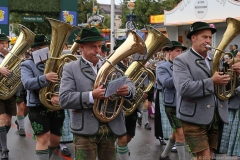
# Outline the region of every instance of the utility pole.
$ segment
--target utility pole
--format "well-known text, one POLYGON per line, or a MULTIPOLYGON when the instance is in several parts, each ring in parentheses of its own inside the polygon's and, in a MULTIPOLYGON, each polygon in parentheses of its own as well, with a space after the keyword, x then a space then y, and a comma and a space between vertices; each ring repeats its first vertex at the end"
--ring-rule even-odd
POLYGON ((111 38, 109 39, 111 39, 110 43, 111 41, 111 45, 110 49, 111 53, 113 52, 113 48, 115 39, 115 31, 114 27, 115 13, 115 0, 111 0, 111 30, 110 28, 111 34, 111 38))

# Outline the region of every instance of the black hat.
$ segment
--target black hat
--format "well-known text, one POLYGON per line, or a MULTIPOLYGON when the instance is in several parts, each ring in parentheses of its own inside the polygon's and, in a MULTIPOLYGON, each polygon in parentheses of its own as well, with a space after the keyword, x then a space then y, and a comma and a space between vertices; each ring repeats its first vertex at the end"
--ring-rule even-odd
POLYGON ((115 45, 113 49, 114 50, 115 50, 119 47, 124 43, 126 39, 120 39, 122 40, 118 39, 115 41, 115 45))
POLYGON ((190 39, 191 39, 191 35, 201 30, 210 29, 212 32, 213 35, 217 30, 215 28, 209 27, 211 26, 207 23, 203 22, 196 22, 191 25, 189 33, 187 34, 187 38, 190 39))
POLYGON ((39 46, 49 45, 49 42, 46 36, 42 34, 40 35, 36 35, 34 39, 34 42, 31 47, 32 48, 39 46))
POLYGON ((108 40, 102 36, 96 27, 92 27, 90 28, 83 28, 81 32, 80 40, 75 40, 76 43, 91 42, 101 41, 108 40))
POLYGON ((172 47, 169 47, 169 51, 170 50, 176 47, 181 47, 183 51, 187 49, 188 48, 184 46, 184 45, 177 41, 171 41, 172 43, 172 47))
POLYGON ((0 34, 0 41, 6 41, 10 42, 9 38, 4 34, 0 34))
POLYGON ((108 52, 110 50, 103 44, 101 48, 101 51, 104 52, 108 52))

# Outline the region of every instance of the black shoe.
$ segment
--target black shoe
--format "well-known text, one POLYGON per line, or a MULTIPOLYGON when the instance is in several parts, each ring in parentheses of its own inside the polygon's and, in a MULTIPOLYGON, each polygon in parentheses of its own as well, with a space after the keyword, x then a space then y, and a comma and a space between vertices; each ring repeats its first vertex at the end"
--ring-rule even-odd
POLYGON ((151 130, 151 128, 149 124, 150 123, 146 123, 145 125, 145 129, 150 130, 151 130))
POLYGON ((20 136, 26 136, 25 131, 24 129, 20 128, 19 131, 18 131, 20 136))
POLYGON ((8 153, 10 151, 5 151, 3 152, 2 152, 1 156, 1 160, 8 160, 8 156, 9 158, 8 153))
POLYGON ((174 146, 171 150, 171 152, 177 153, 178 152, 176 146, 174 144, 174 146))
POLYGON ((164 158, 163 159, 160 155, 159 160, 170 160, 170 158, 168 156, 164 158))
POLYGON ((19 125, 17 120, 15 120, 15 124, 17 125, 17 129, 19 130, 19 125))
POLYGON ((67 149, 69 148, 63 148, 65 149, 61 150, 61 154, 65 156, 70 156, 71 154, 71 152, 67 149))
POLYGON ((162 137, 159 137, 160 144, 162 145, 166 145, 165 141, 164 140, 162 137))
POLYGON ((2 147, 0 143, 0 151, 2 151, 2 147))
POLYGON ((140 127, 142 124, 142 117, 138 117, 137 119, 137 123, 139 124, 140 127))

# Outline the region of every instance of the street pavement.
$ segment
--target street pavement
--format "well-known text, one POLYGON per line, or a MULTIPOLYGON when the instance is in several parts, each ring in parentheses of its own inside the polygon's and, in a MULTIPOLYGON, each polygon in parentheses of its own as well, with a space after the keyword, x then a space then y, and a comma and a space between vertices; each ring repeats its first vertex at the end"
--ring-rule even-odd
MULTIPOLYGON (((140 126, 137 123, 136 134, 135 136, 132 140, 129 145, 130 155, 130 160, 158 160, 159 157, 163 150, 164 150, 165 146, 160 145, 159 141, 155 138, 154 133, 154 123, 152 118, 149 118, 150 125, 151 123, 152 130, 148 130, 144 129, 144 125, 140 126)), ((8 136, 8 147, 10 151, 9 154, 9 160, 37 160, 35 153, 35 142, 32 138, 33 132, 27 116, 25 119, 26 137, 22 137, 18 135, 16 126, 13 121, 17 118, 13 117, 12 122, 12 126, 7 136, 8 136)), ((63 156, 61 155, 60 150, 57 150, 53 155, 50 160, 71 160, 74 158, 63 156)), ((223 155, 219 156, 216 160, 229 160, 227 159, 236 160, 240 160, 240 158, 232 157, 227 157, 223 155)), ((169 156, 171 160, 178 160, 178 157, 177 153, 173 153, 171 152, 169 156)), ((68 144, 67 145, 69 150, 71 151, 71 152, 73 156, 73 150, 72 143, 68 144)), ((186 160, 192 160, 192 155, 186 152, 186 160)))

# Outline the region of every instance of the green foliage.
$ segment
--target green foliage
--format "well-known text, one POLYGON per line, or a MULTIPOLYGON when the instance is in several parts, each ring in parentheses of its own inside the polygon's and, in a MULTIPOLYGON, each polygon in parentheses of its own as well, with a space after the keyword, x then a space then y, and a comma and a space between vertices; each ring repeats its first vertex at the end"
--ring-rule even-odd
POLYGON ((105 14, 101 14, 105 17, 103 24, 102 22, 102 28, 107 29, 109 29, 111 24, 110 16, 105 14))
MULTIPOLYGON (((90 17, 92 15, 93 9, 93 0, 78 0, 78 23, 87 23, 87 17, 90 17)), ((94 0, 94 6, 98 6, 99 8, 99 3, 98 5, 96 0, 94 0)))
MULTIPOLYGON (((137 19, 136 19, 135 23, 137 24, 138 29, 144 28, 145 25, 149 24, 149 19, 150 15, 164 14, 164 10, 170 10, 174 8, 176 4, 177 4, 182 0, 167 0, 163 1, 159 0, 136 0, 135 4, 135 8, 133 10, 133 14, 135 14, 137 19)), ((130 10, 127 7, 127 1, 129 0, 125 0, 123 1, 122 10, 122 16, 123 14, 122 20, 122 24, 121 28, 125 28, 126 20, 127 22, 126 15, 129 14, 130 14, 130 10)))
POLYGON ((26 13, 55 13, 59 13, 61 9, 61 8, 60 4, 61 0, 9 0, 10 7, 9 5, 10 12, 26 13))

